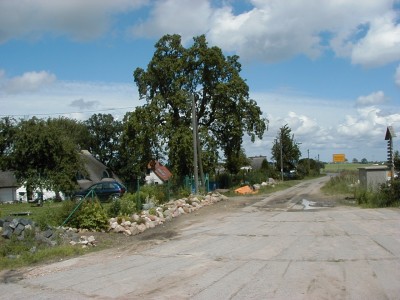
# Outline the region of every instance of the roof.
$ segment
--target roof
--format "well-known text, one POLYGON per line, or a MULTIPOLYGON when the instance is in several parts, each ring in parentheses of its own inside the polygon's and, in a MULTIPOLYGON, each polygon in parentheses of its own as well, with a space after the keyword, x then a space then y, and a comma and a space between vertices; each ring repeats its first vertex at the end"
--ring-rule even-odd
POLYGON ((81 188, 86 188, 93 184, 101 181, 105 178, 113 178, 119 182, 121 182, 117 175, 110 171, 103 163, 98 160, 87 150, 82 150, 80 154, 84 160, 85 168, 88 174, 85 179, 79 179, 77 182, 81 188))
POLYGON ((265 156, 258 156, 254 157, 249 157, 250 162, 252 169, 258 170, 256 169, 261 169, 261 168, 263 161, 267 159, 267 157, 265 156))
POLYGON ((12 171, 1 171, 0 174, 0 188, 18 187, 19 185, 14 175, 14 172, 12 171))
POLYGON ((382 165, 378 166, 369 166, 357 168, 360 170, 375 171, 379 171, 388 170, 388 167, 385 165, 382 165))
POLYGON ((168 181, 172 176, 172 174, 167 167, 163 166, 159 161, 153 160, 149 162, 147 168, 151 170, 164 182, 168 181))
POLYGON ((392 126, 388 126, 387 129, 385 136, 385 140, 389 140, 396 136, 395 132, 392 126))

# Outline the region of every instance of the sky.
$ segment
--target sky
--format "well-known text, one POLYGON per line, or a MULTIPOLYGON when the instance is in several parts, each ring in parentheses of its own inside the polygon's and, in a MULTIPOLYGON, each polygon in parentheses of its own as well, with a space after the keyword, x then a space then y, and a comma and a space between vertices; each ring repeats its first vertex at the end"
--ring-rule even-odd
POLYGON ((248 137, 243 138, 247 156, 265 155, 270 161, 272 145, 281 127, 288 124, 304 158, 312 158, 331 163, 333 154, 344 153, 349 161, 366 159, 370 161, 384 161, 387 157, 385 135, 388 125, 395 129, 394 150, 400 150, 400 0, 201 0, 59 0, 0 0, 0 117, 29 118, 35 116, 43 118, 67 117, 83 121, 95 113, 110 113, 120 120, 128 112, 145 103, 139 97, 132 73, 138 67, 146 69, 154 53, 154 45, 164 34, 180 34, 186 47, 190 46, 194 37, 205 33, 209 46, 219 46, 226 55, 239 55, 242 66, 241 76, 245 79, 250 89, 250 97, 255 100, 269 122, 268 129, 261 140, 251 143, 248 137))

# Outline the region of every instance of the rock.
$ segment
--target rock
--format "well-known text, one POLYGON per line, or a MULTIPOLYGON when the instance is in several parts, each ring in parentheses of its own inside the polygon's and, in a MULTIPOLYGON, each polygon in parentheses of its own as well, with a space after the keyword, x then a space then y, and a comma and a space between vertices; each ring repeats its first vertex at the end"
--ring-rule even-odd
POLYGON ((3 238, 10 239, 12 234, 12 229, 8 227, 7 228, 3 228, 3 230, 2 234, 1 234, 3 238))
POLYGON ((46 238, 50 238, 53 234, 53 230, 51 229, 47 229, 47 230, 43 232, 43 236, 46 238))
POLYGON ((137 227, 139 231, 139 232, 143 232, 147 229, 145 224, 141 224, 137 225, 137 227))
POLYGON ((25 227, 23 224, 19 223, 16 227, 13 232, 14 234, 19 235, 24 231, 25 227))

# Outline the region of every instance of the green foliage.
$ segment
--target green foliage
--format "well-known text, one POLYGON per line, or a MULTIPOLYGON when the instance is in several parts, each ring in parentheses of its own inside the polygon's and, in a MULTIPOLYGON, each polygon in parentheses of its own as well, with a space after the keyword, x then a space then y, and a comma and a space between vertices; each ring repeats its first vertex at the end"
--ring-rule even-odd
POLYGON ((120 141, 120 137, 122 130, 122 122, 115 120, 111 114, 93 114, 88 120, 84 122, 90 135, 89 144, 88 150, 100 161, 112 169, 118 165, 115 154, 119 149, 120 141))
POLYGON ((400 206, 400 180, 394 180, 393 182, 389 182, 381 185, 380 188, 376 191, 362 189, 358 189, 355 194, 355 197, 359 205, 370 207, 383 207, 400 206))
POLYGON ((287 124, 280 128, 272 148, 272 157, 276 162, 276 166, 277 170, 281 170, 281 159, 282 161, 283 171, 288 172, 291 170, 295 170, 297 166, 301 153, 298 144, 294 139, 294 135, 291 134, 291 130, 287 124))
POLYGON ((76 141, 67 134, 64 129, 66 121, 62 119, 58 120, 47 119, 47 121, 35 118, 20 121, 13 136, 12 143, 4 159, 2 159, 4 168, 13 170, 17 179, 20 184, 26 184, 27 188, 31 191, 36 189, 40 190, 44 188, 56 191, 69 191, 74 189, 76 185, 75 176, 78 171, 83 170, 83 164, 80 160, 76 147, 76 141))
POLYGON ((241 66, 237 56, 224 56, 220 48, 216 47, 209 47, 204 35, 195 38, 191 47, 183 48, 180 35, 165 35, 155 45, 155 51, 146 71, 138 67, 134 72, 134 78, 141 98, 146 99, 147 103, 140 108, 141 114, 135 116, 133 122, 136 126, 131 126, 131 131, 124 130, 124 135, 128 136, 125 140, 135 146, 139 147, 136 160, 140 161, 140 167, 144 166, 143 158, 148 155, 158 158, 166 151, 174 176, 181 179, 191 172, 193 152, 192 140, 190 95, 194 95, 195 107, 198 124, 201 154, 207 158, 206 171, 214 170, 216 165, 219 151, 224 154, 229 168, 237 168, 236 162, 239 156, 244 133, 250 135, 252 142, 257 137, 261 138, 266 128, 267 120, 262 118, 262 113, 256 102, 249 98, 249 89, 244 79, 240 78, 241 66))
POLYGON ((108 218, 107 214, 105 210, 102 206, 99 201, 95 200, 96 201, 85 201, 82 206, 76 219, 78 223, 78 228, 82 228, 94 230, 98 231, 106 229, 108 226, 108 218))
POLYGON ((353 171, 345 171, 347 172, 342 172, 336 176, 332 176, 330 180, 322 187, 322 190, 327 193, 332 195, 337 194, 347 194, 353 195, 355 190, 355 185, 358 179, 358 175, 357 172, 353 171))
POLYGON ((107 212, 107 213, 109 217, 126 216, 132 215, 134 213, 139 211, 141 207, 145 200, 145 194, 141 192, 139 195, 136 193, 128 193, 124 194, 121 198, 112 202, 107 212), (138 203, 140 208, 137 207, 138 203), (139 201, 138 199, 139 196, 139 201))

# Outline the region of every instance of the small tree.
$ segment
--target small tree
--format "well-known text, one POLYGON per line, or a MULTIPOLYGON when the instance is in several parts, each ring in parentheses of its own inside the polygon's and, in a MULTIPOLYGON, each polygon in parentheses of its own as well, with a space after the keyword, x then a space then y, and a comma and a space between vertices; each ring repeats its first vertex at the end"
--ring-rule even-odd
POLYGON ((296 169, 301 153, 298 144, 294 139, 294 135, 291 134, 291 130, 286 123, 286 125, 280 128, 272 148, 272 155, 273 159, 277 162, 276 166, 277 170, 280 170, 282 165, 283 172, 288 172, 292 170, 296 169))

